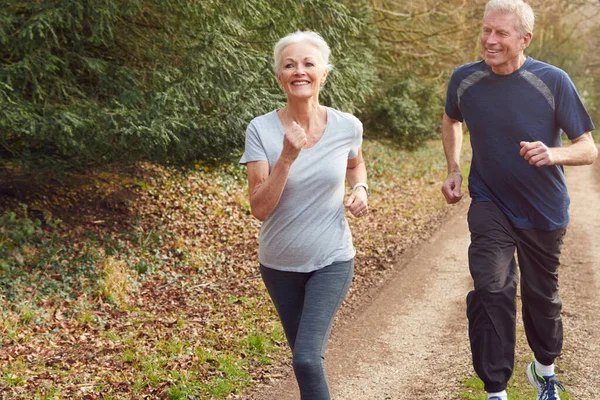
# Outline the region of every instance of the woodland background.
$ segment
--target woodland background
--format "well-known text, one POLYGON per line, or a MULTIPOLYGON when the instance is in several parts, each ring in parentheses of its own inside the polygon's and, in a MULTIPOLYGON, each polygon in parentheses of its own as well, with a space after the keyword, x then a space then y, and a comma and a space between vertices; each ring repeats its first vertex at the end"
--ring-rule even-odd
MULTIPOLYGON (((0 0, 0 219, 0 392, 11 398, 237 398, 259 382, 268 381, 287 356, 285 340, 256 270, 258 222, 250 216, 244 169, 236 164, 243 148, 245 128, 251 119, 286 103, 272 72, 272 47, 276 40, 294 30, 316 30, 330 43, 334 68, 320 97, 323 104, 354 113, 366 124, 364 149, 373 193, 369 218, 350 221, 358 250, 357 275, 345 309, 357 308, 363 295, 381 283, 399 258, 435 230, 447 210, 438 191, 446 169, 439 137, 446 83, 455 66, 478 59, 481 19, 485 0, 435 0, 391 1, 369 0, 244 1, 72 0, 34 1, 0 0)), ((600 121, 600 2, 595 0, 533 0, 537 18, 533 42, 526 54, 568 71, 595 121, 600 121)))

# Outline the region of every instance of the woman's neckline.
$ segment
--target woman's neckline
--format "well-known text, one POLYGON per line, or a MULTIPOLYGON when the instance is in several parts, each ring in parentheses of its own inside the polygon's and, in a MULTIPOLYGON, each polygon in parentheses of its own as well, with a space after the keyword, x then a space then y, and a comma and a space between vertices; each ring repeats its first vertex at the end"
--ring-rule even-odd
MULTIPOLYGON (((325 108, 325 127, 323 128, 323 132, 319 138, 314 144, 309 147, 303 148, 303 152, 304 151, 310 150, 316 147, 319 143, 323 141, 323 139, 328 131, 330 117, 329 113, 330 113, 329 107, 325 106, 321 106, 325 108)), ((283 122, 278 112, 282 110, 277 108, 274 112, 277 119, 280 127, 283 134, 285 134, 285 127, 283 122)))

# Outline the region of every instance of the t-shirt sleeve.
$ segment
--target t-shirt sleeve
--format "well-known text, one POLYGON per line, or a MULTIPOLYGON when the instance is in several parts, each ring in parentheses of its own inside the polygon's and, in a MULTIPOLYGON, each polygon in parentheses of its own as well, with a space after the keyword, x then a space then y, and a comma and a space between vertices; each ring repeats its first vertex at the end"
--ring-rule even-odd
POLYGON ((348 157, 349 159, 353 159, 358 156, 358 152, 362 145, 363 137, 363 126, 360 120, 353 118, 353 122, 355 134, 351 144, 351 146, 348 157))
POLYGON ((240 164, 245 164, 249 162, 256 161, 268 161, 267 155, 265 151, 264 147, 260 138, 258 130, 255 124, 252 121, 248 126, 246 130, 245 139, 245 150, 240 160, 240 164))
POLYGON ((577 138, 586 132, 594 130, 595 128, 590 116, 582 102, 580 97, 574 84, 567 74, 563 74, 557 95, 556 114, 556 119, 560 128, 564 131, 568 138, 572 140, 577 138))
POLYGON ((459 78, 457 73, 457 69, 455 69, 450 79, 447 90, 445 108, 445 113, 451 118, 463 122, 463 117, 459 107, 458 100, 458 96, 459 78))

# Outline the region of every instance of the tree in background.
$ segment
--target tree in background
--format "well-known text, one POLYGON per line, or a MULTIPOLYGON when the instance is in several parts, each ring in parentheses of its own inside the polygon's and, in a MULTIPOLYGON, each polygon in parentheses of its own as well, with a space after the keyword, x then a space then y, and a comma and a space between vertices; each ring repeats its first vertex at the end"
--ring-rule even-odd
MULTIPOLYGON (((296 30, 314 30, 322 34, 332 48, 332 61, 336 67, 322 93, 323 104, 359 114, 366 124, 367 136, 382 136, 409 150, 438 135, 446 83, 455 66, 479 59, 479 40, 484 0, 308 0, 304 1, 234 0, 171 1, 151 0, 3 0, 0 16, 0 163, 25 166, 62 165, 71 167, 125 161, 148 160, 166 163, 190 164, 194 160, 229 160, 243 148, 245 127, 253 117, 284 105, 285 99, 272 73, 271 48, 277 39, 296 30)), ((533 4, 538 16, 534 41, 527 53, 543 61, 550 62, 570 72, 597 122, 600 116, 600 77, 599 1, 590 0, 536 0, 533 4)))
MULTIPOLYGON (((483 12, 487 0, 416 0, 408 2, 399 0, 370 0, 379 32, 380 46, 377 53, 379 61, 379 80, 376 86, 376 92, 369 104, 364 118, 371 123, 373 129, 397 143, 421 141, 439 134, 439 118, 432 118, 432 112, 438 117, 442 113, 446 84, 455 66, 480 59, 480 36, 483 12), (416 76, 417 82, 408 83, 416 76)), ((535 58, 555 65, 567 71, 575 81, 589 110, 599 119, 600 91, 600 60, 598 31, 600 27, 600 2, 593 0, 536 0, 531 3, 537 16, 532 45, 528 48, 527 53, 535 58)))
POLYGON ((300 4, 287 0, 273 2, 260 0, 220 1, 100 0, 79 0, 37 1, 5 0, 0 16, 0 152, 2 160, 27 166, 51 165, 82 166, 120 161, 150 160, 162 162, 188 163, 194 160, 226 159, 243 147, 245 127, 252 117, 282 105, 284 97, 274 78, 271 67, 271 50, 274 42, 282 36, 298 29, 319 31, 331 45, 336 68, 322 96, 327 104, 350 111, 354 111, 370 92, 375 69, 372 53, 376 39, 366 2, 352 1, 345 4, 331 0, 307 0, 300 4))
POLYGON ((422 146, 427 140, 436 136, 441 119, 442 107, 441 99, 438 92, 438 86, 419 79, 412 72, 408 72, 403 75, 392 78, 382 79, 375 96, 364 108, 361 116, 368 129, 368 135, 379 138, 387 139, 389 144, 408 150, 415 150, 422 146))
POLYGON ((528 54, 535 58, 556 66, 568 72, 574 81, 583 100, 598 125, 600 119, 598 107, 600 103, 600 83, 597 78, 599 69, 594 70, 594 63, 600 60, 597 51, 600 41, 594 31, 600 29, 600 2, 588 0, 555 0, 551 1, 539 1, 534 4, 537 16, 533 42, 528 50, 528 54))
POLYGON ((387 75, 396 75, 407 69, 426 80, 438 79, 445 75, 444 70, 461 63, 470 61, 479 54, 473 39, 479 34, 481 14, 485 2, 480 1, 450 0, 417 0, 409 2, 403 1, 371 0, 371 5, 375 13, 381 41, 379 56, 388 61, 382 71, 387 75))
POLYGON ((484 3, 459 0, 417 0, 409 2, 389 0, 370 0, 378 29, 380 45, 377 52, 379 70, 375 93, 362 115, 369 128, 376 136, 387 138, 392 143, 409 150, 416 149, 426 141, 439 135, 446 81, 449 74, 455 66, 472 60, 476 52, 474 39, 479 33, 480 18, 474 16, 481 13, 484 3))

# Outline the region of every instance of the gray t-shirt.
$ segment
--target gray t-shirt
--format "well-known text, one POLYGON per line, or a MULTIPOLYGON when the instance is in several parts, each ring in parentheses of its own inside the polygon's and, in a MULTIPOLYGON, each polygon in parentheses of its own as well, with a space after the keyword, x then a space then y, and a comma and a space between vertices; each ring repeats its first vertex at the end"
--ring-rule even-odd
MULTIPOLYGON (((327 107, 327 125, 322 137, 311 149, 303 149, 291 167, 285 187, 279 202, 269 217, 263 222, 260 235, 259 260, 263 266, 279 270, 298 272, 309 272, 322 268, 335 262, 351 260, 355 254, 350 230, 346 220, 344 203, 346 169, 348 160, 357 157, 362 141, 362 123, 352 115, 327 107)), ((284 128, 275 110, 251 121, 246 131, 245 151, 240 161, 243 164, 253 161, 267 160, 271 171, 283 150, 284 128)))

